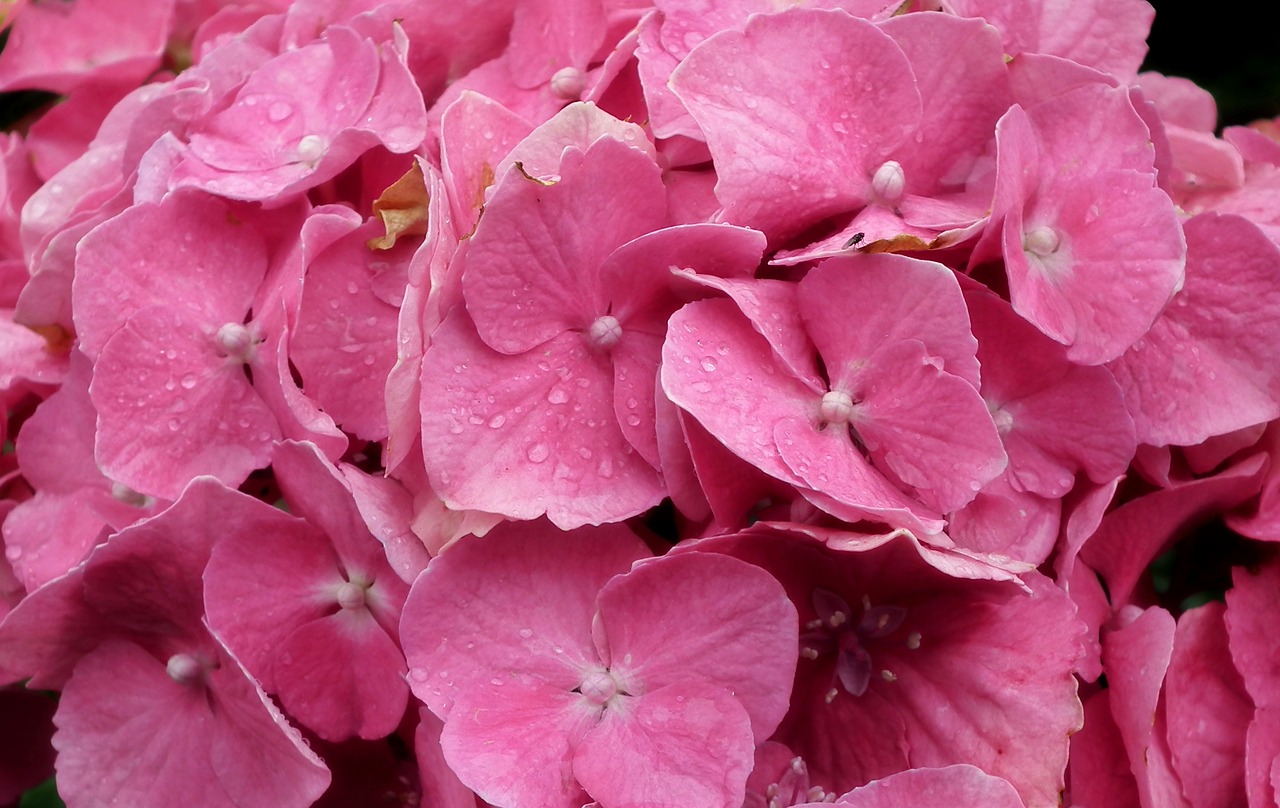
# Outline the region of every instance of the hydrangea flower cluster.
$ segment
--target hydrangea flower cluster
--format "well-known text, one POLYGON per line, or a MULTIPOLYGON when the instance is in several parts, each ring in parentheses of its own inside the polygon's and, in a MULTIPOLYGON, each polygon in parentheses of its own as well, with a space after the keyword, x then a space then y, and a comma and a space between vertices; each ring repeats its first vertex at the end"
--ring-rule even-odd
POLYGON ((0 136, 0 520, 0 806, 52 775, 67 806, 439 806, 445 808, 784 808, 1276 806, 1280 787, 1280 464, 1280 124, 1216 129, 1213 99, 1188 81, 1139 71, 1153 12, 1145 0, 1000 2, 996 0, 496 0, 270 0, 250 4, 18 0, 1 5, 0 92, 40 89, 62 97, 0 136))

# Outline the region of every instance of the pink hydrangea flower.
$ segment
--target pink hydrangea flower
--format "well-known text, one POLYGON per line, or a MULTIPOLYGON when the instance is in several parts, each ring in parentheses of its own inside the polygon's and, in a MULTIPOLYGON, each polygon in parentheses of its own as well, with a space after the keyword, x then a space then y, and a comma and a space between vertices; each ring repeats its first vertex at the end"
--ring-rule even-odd
POLYGON ((755 746, 772 732, 785 711, 795 662, 796 614, 775 581, 763 571, 735 559, 693 553, 647 560, 644 546, 625 528, 614 526, 560 533, 543 524, 502 526, 483 539, 464 540, 435 559, 414 584, 401 625, 414 693, 446 723, 441 737, 445 758, 463 781, 490 803, 513 806, 580 806, 591 796, 602 806, 741 806, 755 746))

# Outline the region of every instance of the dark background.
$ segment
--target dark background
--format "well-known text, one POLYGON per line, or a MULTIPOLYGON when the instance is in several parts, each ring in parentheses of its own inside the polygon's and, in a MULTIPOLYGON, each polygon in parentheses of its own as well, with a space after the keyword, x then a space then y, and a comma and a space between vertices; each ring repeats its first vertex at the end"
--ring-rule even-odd
POLYGON ((1218 102, 1220 125, 1244 124, 1260 118, 1273 118, 1280 114, 1280 33, 1240 4, 1225 2, 1218 4, 1149 0, 1156 9, 1156 16, 1148 42, 1150 50, 1144 69, 1190 78, 1213 93, 1218 102))

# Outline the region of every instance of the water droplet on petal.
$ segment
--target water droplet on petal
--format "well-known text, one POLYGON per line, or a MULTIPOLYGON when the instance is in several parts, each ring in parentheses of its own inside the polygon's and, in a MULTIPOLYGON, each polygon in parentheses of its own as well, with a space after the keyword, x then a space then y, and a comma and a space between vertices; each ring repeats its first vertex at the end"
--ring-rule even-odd
POLYGON ((546 460, 549 455, 549 448, 544 444, 538 443, 529 447, 526 453, 527 457, 531 462, 540 463, 546 460))

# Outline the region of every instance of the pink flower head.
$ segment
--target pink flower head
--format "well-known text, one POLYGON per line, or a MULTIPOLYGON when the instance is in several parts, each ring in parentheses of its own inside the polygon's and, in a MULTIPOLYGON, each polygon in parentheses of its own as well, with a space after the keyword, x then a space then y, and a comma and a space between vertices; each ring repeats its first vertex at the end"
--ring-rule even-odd
POLYGON ((591 796, 602 806, 741 806, 756 744, 771 733, 784 712, 795 665, 796 614, 773 579, 753 566, 720 556, 692 553, 641 561, 647 553, 632 533, 616 525, 561 533, 541 524, 502 526, 483 539, 465 539, 435 559, 414 584, 401 625, 414 693, 446 723, 441 737, 445 758, 463 781, 490 803, 512 806, 580 806, 591 796))
POLYGON ((659 474, 654 409, 656 378, 667 318, 680 302, 671 289, 671 268, 692 266, 709 274, 745 274, 757 266, 763 246, 759 233, 725 225, 708 224, 665 227, 666 203, 658 166, 647 153, 606 135, 584 150, 566 148, 555 181, 539 180, 511 170, 495 190, 464 256, 462 282, 465 310, 456 307, 434 333, 423 360, 422 433, 426 469, 434 487, 450 507, 490 511, 522 520, 546 515, 563 528, 628 518, 656 504, 666 494, 659 474))

